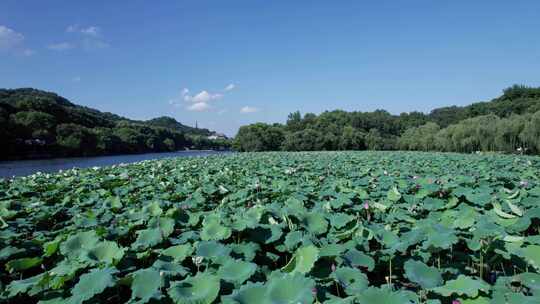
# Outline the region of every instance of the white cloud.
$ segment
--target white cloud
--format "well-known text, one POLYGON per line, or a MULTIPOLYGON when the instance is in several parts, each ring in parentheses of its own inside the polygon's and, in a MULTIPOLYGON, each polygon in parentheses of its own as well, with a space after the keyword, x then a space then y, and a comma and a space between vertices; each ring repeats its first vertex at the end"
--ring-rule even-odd
POLYGON ((110 44, 104 41, 101 32, 101 28, 97 26, 82 27, 76 24, 75 25, 71 25, 66 28, 66 32, 71 33, 79 34, 81 40, 76 43, 72 43, 73 46, 81 47, 86 50, 91 50, 102 49, 110 47, 110 44))
POLYGON ((217 100, 221 99, 223 96, 223 94, 216 93, 214 94, 208 92, 208 91, 204 90, 195 95, 189 95, 189 90, 185 89, 183 91, 183 96, 184 100, 188 102, 199 103, 203 102, 206 103, 217 100))
POLYGON ((245 106, 240 109, 241 114, 242 113, 254 113, 259 111, 259 109, 255 107, 247 106, 245 106))
POLYGON ((80 76, 76 76, 72 78, 72 81, 75 82, 80 82, 81 81, 81 77, 80 76))
POLYGON ((24 35, 13 30, 5 26, 1 25, 0 26, 0 50, 10 50, 17 47, 21 45, 24 40, 24 35))
POLYGON ((77 25, 70 25, 66 28, 66 32, 71 33, 80 31, 79 30, 79 26, 77 25))
POLYGON ((111 46, 107 43, 101 40, 91 38, 93 39, 85 39, 82 41, 82 45, 85 50, 91 50, 102 49, 110 47, 111 46))
POLYGON ((12 52, 15 53, 20 54, 24 56, 30 56, 36 53, 32 50, 24 47, 24 42, 25 38, 24 35, 12 29, 2 25, 0 25, 0 51, 12 52))
POLYGON ((90 27, 80 29, 80 33, 87 35, 94 36, 99 36, 100 34, 100 28, 96 26, 88 26, 90 27))
POLYGON ((22 55, 27 56, 31 56, 35 54, 35 51, 30 49, 26 49, 22 50, 22 55))
POLYGON ((65 51, 71 49, 75 47, 72 43, 68 42, 59 42, 61 43, 56 43, 48 45, 47 48, 51 50, 60 51, 65 51))
MULTIPOLYGON (((225 97, 224 92, 230 91, 234 88, 234 84, 231 84, 224 88, 226 89, 221 93, 212 93, 206 90, 203 90, 196 94, 191 94, 190 90, 187 88, 182 89, 180 98, 169 99, 169 104, 175 107, 183 107, 187 103, 186 109, 190 111, 197 111, 199 112, 213 110, 217 110, 212 104, 212 103, 225 97)), ((217 114, 222 114, 226 111, 223 109, 217 114)))
POLYGON ((224 88, 224 91, 227 91, 225 92, 233 90, 236 86, 236 85, 232 83, 228 85, 224 88))
POLYGON ((73 24, 75 25, 70 25, 66 28, 66 32, 71 33, 78 33, 91 36, 99 36, 101 31, 101 28, 97 26, 94 26, 82 27, 77 24, 73 24))
POLYGON ((201 112, 209 110, 211 108, 209 104, 205 102, 197 102, 187 107, 188 110, 192 111, 201 112))

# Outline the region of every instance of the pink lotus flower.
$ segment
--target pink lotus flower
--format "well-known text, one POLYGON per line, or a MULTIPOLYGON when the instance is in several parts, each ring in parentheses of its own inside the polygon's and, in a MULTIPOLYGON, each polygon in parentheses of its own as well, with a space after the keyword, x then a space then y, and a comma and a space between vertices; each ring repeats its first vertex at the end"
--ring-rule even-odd
POLYGON ((369 204, 367 200, 365 202, 364 200, 363 208, 366 210, 370 209, 369 208, 369 204))
POLYGON ((458 300, 454 300, 453 299, 452 304, 460 304, 462 303, 458 300))
POLYGON ((528 185, 528 181, 520 181, 520 186, 523 187, 527 187, 528 185))
POLYGON ((313 296, 316 296, 317 294, 317 289, 316 288, 312 288, 311 291, 313 296))

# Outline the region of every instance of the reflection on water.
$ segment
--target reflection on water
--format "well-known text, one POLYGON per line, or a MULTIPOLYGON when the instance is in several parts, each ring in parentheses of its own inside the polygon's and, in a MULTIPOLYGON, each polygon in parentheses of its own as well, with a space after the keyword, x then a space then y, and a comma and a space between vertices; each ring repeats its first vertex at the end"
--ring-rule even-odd
POLYGON ((0 161, 0 178, 4 177, 21 176, 29 175, 37 172, 52 173, 56 172, 60 170, 65 170, 75 168, 85 168, 97 166, 108 166, 123 163, 129 163, 153 159, 158 159, 174 157, 189 157, 228 154, 232 152, 214 151, 180 151, 176 152, 120 155, 107 156, 91 157, 64 158, 31 160, 5 161, 0 161))

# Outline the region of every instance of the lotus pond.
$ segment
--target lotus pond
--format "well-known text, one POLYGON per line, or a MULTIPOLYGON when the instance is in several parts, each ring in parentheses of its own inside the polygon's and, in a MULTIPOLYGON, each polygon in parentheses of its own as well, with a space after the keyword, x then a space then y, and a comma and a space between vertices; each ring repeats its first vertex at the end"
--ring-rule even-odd
POLYGON ((15 303, 251 303, 359 303, 363 304, 442 303, 540 303, 540 158, 517 156, 389 152, 318 152, 314 153, 250 153, 198 158, 175 158, 141 162, 130 165, 67 171, 56 174, 39 174, 0 182, 0 302, 15 303))

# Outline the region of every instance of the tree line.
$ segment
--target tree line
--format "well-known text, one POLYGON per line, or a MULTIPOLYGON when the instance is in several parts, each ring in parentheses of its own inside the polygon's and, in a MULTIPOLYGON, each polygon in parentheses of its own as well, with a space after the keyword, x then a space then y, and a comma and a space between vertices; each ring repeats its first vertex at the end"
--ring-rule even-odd
POLYGON ((285 124, 273 124, 257 123, 241 127, 232 146, 239 151, 277 151, 350 150, 409 150, 461 152, 486 151, 512 152, 520 148, 528 153, 540 154, 540 88, 533 88, 519 85, 515 85, 504 90, 501 96, 488 102, 479 102, 464 107, 454 106, 435 109, 429 113, 413 112, 393 115, 383 110, 368 112, 353 111, 349 112, 339 110, 322 112, 319 116, 309 112, 303 116, 299 111, 289 114, 285 124))
POLYGON ((211 140, 207 137, 214 133, 208 130, 188 127, 169 117, 162 117, 147 121, 137 121, 124 118, 114 114, 101 112, 97 110, 76 105, 56 94, 33 89, 20 89, 8 90, 2 89, 0 93, 0 139, 4 148, 0 150, 0 159, 67 156, 83 156, 130 153, 160 152, 181 150, 186 148, 201 149, 228 149, 231 141, 225 140, 211 140))

